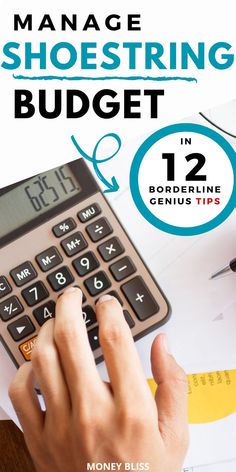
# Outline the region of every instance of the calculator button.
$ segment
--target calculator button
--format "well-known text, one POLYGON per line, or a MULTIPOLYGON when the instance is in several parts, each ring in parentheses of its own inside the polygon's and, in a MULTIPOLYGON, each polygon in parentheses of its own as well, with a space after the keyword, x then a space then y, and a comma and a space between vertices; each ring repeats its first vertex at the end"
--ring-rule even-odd
POLYGON ((125 257, 110 266, 109 268, 116 281, 120 281, 126 278, 132 274, 136 271, 136 267, 132 261, 129 257, 125 257))
POLYGON ((19 300, 16 296, 12 296, 4 301, 5 302, 0 303, 0 317, 3 321, 7 321, 13 318, 23 312, 23 308, 19 300))
POLYGON ((90 295, 94 296, 102 292, 111 286, 111 283, 107 276, 105 272, 101 271, 96 274, 85 281, 84 283, 86 287, 90 294, 90 295))
POLYGON ((93 351, 100 347, 98 331, 98 327, 95 328, 88 332, 88 336, 90 345, 92 350, 93 351))
POLYGON ((34 268, 30 261, 26 261, 11 271, 10 274, 14 281, 16 285, 20 287, 21 286, 27 283, 37 277, 37 273, 34 268))
POLYGON ((109 261, 113 259, 123 253, 125 249, 119 239, 115 237, 113 237, 98 247, 98 250, 104 261, 109 261))
POLYGON ((125 319, 128 324, 130 328, 130 329, 134 327, 135 325, 135 323, 132 317, 128 311, 126 310, 123 311, 123 312, 125 319))
POLYGON ((99 262, 95 255, 90 251, 81 256, 74 260, 72 264, 79 276, 83 276, 99 267, 99 262))
POLYGON ((76 224, 73 218, 67 218, 67 219, 61 222, 53 227, 53 232, 55 236, 59 238, 76 228, 76 224))
POLYGON ((25 289, 21 292, 24 299, 29 306, 33 306, 39 303, 43 300, 49 296, 49 293, 42 281, 38 281, 25 289))
POLYGON ((159 307, 155 299, 154 299, 147 286, 141 277, 137 276, 120 287, 122 290, 137 316, 142 322, 159 311, 159 307))
POLYGON ((10 333, 12 337, 16 342, 28 336, 34 332, 35 328, 29 317, 25 315, 16 321, 13 322, 7 326, 7 328, 10 333))
POLYGON ((96 315, 92 307, 88 305, 82 308, 82 312, 83 318, 85 322, 85 324, 87 328, 96 323, 97 321, 96 315))
POLYGON ((47 320, 55 317, 55 307, 56 305, 54 301, 50 300, 49 301, 37 308, 33 311, 33 314, 37 321, 40 326, 42 326, 47 320))
POLYGON ((58 291, 64 288, 70 284, 74 282, 74 278, 70 270, 65 266, 63 266, 49 275, 48 275, 47 279, 54 291, 58 291))
POLYGON ((88 206, 79 212, 77 216, 78 216, 79 220, 83 223, 87 221, 88 221, 101 213, 101 210, 98 204, 94 203, 94 204, 88 206))
POLYGON ((103 238, 111 233, 112 233, 113 230, 108 222, 106 218, 100 218, 100 219, 86 227, 86 230, 88 233, 93 242, 96 242, 103 238))
POLYGON ((37 338, 37 336, 35 336, 30 339, 26 341, 19 346, 19 348, 23 356, 26 361, 30 361, 31 357, 31 355, 33 348, 35 345, 37 338))
POLYGON ((9 294, 12 290, 12 289, 8 281, 5 276, 0 276, 0 299, 9 294))
POLYGON ((43 272, 45 272, 53 268, 62 262, 62 258, 56 247, 53 246, 36 256, 36 260, 40 267, 43 272))
POLYGON ((88 245, 82 234, 83 233, 77 232, 72 235, 61 242, 61 244, 64 250, 69 257, 70 257, 80 252, 85 249, 88 245))

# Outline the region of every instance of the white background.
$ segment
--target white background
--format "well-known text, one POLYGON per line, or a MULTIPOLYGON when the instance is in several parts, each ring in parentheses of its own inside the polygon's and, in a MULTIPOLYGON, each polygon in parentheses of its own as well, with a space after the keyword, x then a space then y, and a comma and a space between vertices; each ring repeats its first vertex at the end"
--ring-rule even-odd
MULTIPOLYGON (((184 117, 235 97, 235 65, 228 70, 220 71, 208 66, 203 70, 198 71, 193 67, 186 71, 177 70, 170 72, 174 75, 183 75, 196 76, 199 83, 175 82, 137 82, 133 83, 112 81, 105 84, 119 92, 119 96, 122 101, 122 89, 127 88, 165 88, 165 97, 160 97, 160 118, 156 120, 148 119, 144 108, 144 118, 140 120, 124 120, 120 114, 118 118, 110 120, 99 119, 91 112, 81 119, 67 120, 64 115, 54 120, 46 120, 38 116, 24 120, 14 120, 14 88, 24 88, 32 90, 36 101, 38 88, 46 88, 49 92, 57 88, 64 90, 68 88, 81 88, 92 96, 98 90, 105 87, 103 82, 35 82, 16 81, 12 77, 12 71, 0 70, 1 77, 0 100, 0 121, 2 128, 0 149, 2 160, 0 179, 0 187, 77 157, 77 153, 70 140, 70 135, 75 134, 81 145, 89 152, 93 149, 98 139, 105 133, 114 132, 119 133, 124 143, 119 157, 125 174, 129 171, 125 164, 126 155, 126 144, 134 137, 136 142, 131 150, 133 155, 142 141, 141 134, 146 136, 166 123, 174 122, 184 117)), ((190 3, 186 0, 156 2, 152 1, 145 3, 138 1, 123 2, 115 6, 109 0, 80 2, 66 1, 49 2, 44 0, 37 2, 26 0, 20 2, 10 1, 1 3, 0 27, 1 33, 1 46, 9 41, 25 42, 32 41, 35 45, 35 50, 40 41, 46 41, 49 46, 61 41, 68 41, 76 45, 83 41, 96 41, 100 44, 109 41, 157 41, 167 46, 170 41, 178 42, 187 40, 193 47, 199 41, 206 41, 206 48, 218 41, 227 41, 233 45, 232 51, 235 50, 235 2, 230 0, 210 2, 200 0, 190 3), (72 14, 77 12, 80 26, 86 19, 87 14, 95 13, 103 31, 92 33, 86 32, 51 32, 46 30, 38 33, 37 28, 45 12, 51 14, 56 26, 60 24, 60 13, 72 14), (127 13, 141 13, 142 32, 126 32, 125 27, 119 32, 107 32, 103 26, 104 16, 111 13, 119 13, 124 20, 127 13), (13 31, 13 13, 18 13, 22 16, 33 12, 34 32, 13 31)), ((139 74, 168 75, 169 71, 153 71, 146 72, 140 63, 140 69, 132 72, 139 74)), ((127 69, 123 68, 111 73, 130 74, 127 69)), ((80 70, 76 68, 67 72, 73 75, 80 75, 80 70)), ((24 68, 18 68, 15 74, 25 73, 24 68)), ((97 75, 105 75, 103 71, 97 71, 97 75)), ((4 58, 1 51, 0 56, 1 63, 4 58)), ((47 70, 55 74, 59 71, 47 70)), ((147 103, 146 98, 142 103, 147 103)))

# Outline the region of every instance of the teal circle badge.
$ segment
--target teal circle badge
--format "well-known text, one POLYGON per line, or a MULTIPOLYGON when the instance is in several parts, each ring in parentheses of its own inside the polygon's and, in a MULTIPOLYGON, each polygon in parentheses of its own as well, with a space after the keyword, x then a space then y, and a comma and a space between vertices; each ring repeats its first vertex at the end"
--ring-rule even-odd
POLYGON ((225 138, 214 130, 201 125, 189 123, 181 123, 164 127, 147 138, 137 151, 132 163, 130 173, 130 189, 135 204, 139 211, 147 221, 157 228, 171 234, 189 236, 200 234, 211 230, 224 222, 236 206, 236 186, 235 182, 236 168, 236 154, 233 148, 225 138))

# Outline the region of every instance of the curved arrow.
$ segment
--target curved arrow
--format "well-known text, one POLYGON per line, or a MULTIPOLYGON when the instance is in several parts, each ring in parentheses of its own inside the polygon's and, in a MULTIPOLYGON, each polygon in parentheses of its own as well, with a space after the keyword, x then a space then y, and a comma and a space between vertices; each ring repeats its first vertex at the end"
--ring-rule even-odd
POLYGON ((81 155, 83 157, 87 160, 92 163, 96 174, 101 181, 106 187, 106 190, 104 190, 104 193, 114 192, 118 191, 119 187, 118 183, 115 177, 113 176, 110 182, 105 178, 99 169, 98 164, 103 163, 111 159, 119 152, 121 145, 121 139, 117 134, 113 133, 109 133, 100 138, 95 146, 93 153, 91 157, 83 151, 83 150, 79 145, 77 141, 72 134, 71 139, 76 148, 81 155), (105 139, 110 137, 114 138, 117 143, 118 147, 116 151, 111 155, 105 158, 97 159, 97 154, 98 148, 101 142, 105 139))

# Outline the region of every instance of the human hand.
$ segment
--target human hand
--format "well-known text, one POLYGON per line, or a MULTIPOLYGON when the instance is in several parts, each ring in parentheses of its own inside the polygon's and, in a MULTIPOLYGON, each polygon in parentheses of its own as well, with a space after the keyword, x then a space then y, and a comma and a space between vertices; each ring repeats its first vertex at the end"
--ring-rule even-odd
POLYGON ((116 464, 114 470, 149 470, 153 472, 180 472, 188 442, 187 415, 186 411, 187 389, 186 376, 167 350, 165 335, 159 335, 152 344, 151 359, 153 375, 159 386, 154 400, 145 378, 132 337, 130 330, 123 316, 121 306, 115 298, 103 295, 95 307, 99 326, 99 337, 110 380, 109 384, 102 381, 97 370, 89 343, 82 315, 82 292, 76 288, 68 288, 56 303, 56 319, 47 321, 41 329, 30 362, 20 367, 9 389, 9 394, 23 429, 26 442, 38 472, 81 472, 98 469, 89 469, 89 464, 116 464), (46 411, 42 413, 34 387, 36 381, 44 398, 46 411), (132 464, 133 469, 124 468, 132 464))

